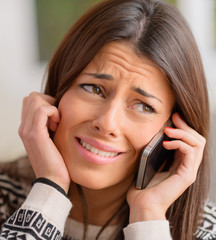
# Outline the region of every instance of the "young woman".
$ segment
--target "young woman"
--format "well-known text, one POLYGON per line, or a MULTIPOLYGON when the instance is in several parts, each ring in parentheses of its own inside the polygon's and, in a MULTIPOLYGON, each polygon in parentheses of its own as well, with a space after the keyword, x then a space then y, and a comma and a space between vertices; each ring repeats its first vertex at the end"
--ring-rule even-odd
POLYGON ((12 166, 2 165, 1 185, 2 223, 6 221, 2 228, 0 239, 20 238, 25 239, 112 239, 173 239, 177 240, 202 239, 215 239, 215 216, 214 206, 206 202, 208 189, 208 157, 207 152, 209 124, 209 112, 206 82, 199 53, 192 34, 178 11, 165 2, 158 0, 107 0, 90 9, 71 29, 58 48, 48 66, 48 76, 45 94, 32 93, 24 99, 21 124, 19 130, 36 178, 28 195, 30 178, 34 178, 33 173, 29 172, 23 176, 23 162, 15 163, 19 182, 14 180, 9 176, 14 175, 12 166), (135 189, 135 181, 139 163, 139 156, 142 150, 170 117, 175 128, 165 127, 164 132, 172 140, 163 142, 163 148, 174 151, 171 167, 165 171, 163 166, 144 190, 135 189), (18 209, 10 218, 11 210, 18 209))

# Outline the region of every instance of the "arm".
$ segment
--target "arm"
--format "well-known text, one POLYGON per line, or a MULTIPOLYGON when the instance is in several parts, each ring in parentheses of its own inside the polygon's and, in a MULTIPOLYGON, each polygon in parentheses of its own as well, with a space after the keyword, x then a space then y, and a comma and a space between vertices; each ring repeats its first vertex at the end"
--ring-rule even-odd
POLYGON ((68 191, 71 180, 67 169, 63 159, 60 153, 54 144, 50 136, 49 131, 55 132, 57 128, 60 121, 60 115, 58 109, 54 106, 55 102, 54 98, 50 96, 38 93, 32 92, 29 96, 24 98, 23 103, 21 124, 19 128, 19 134, 22 140, 24 145, 33 169, 36 176, 36 178, 42 177, 47 178, 53 181, 62 187, 67 194, 67 190, 68 191))
POLYGON ((63 189, 48 179, 41 178, 36 180, 36 181, 28 196, 20 208, 10 217, 1 230, 0 239, 9 239, 16 236, 16 240, 19 236, 22 239, 60 239, 63 235, 63 231, 65 222, 70 210, 72 205, 70 201, 66 196, 63 189))
POLYGON ((156 220, 152 221, 146 221, 133 223, 128 225, 124 230, 124 232, 125 240, 131 240, 129 239, 138 240, 145 239, 152 240, 156 240, 154 239, 161 240, 170 240, 172 239, 170 233, 169 227, 169 223, 168 221, 160 220, 156 220))
POLYGON ((20 234, 26 235, 27 239, 38 239, 38 236, 43 236, 40 234, 50 234, 55 232, 58 236, 62 235, 65 220, 71 208, 71 204, 69 200, 66 196, 71 180, 63 159, 60 153, 50 137, 49 130, 55 133, 60 119, 60 115, 57 108, 54 105, 55 99, 47 95, 36 93, 32 93, 23 100, 22 119, 19 132, 35 174, 36 178, 45 179, 50 179, 45 181, 35 183, 30 193, 20 209, 9 218, 2 230, 0 239, 8 239, 9 234, 16 236, 20 234))

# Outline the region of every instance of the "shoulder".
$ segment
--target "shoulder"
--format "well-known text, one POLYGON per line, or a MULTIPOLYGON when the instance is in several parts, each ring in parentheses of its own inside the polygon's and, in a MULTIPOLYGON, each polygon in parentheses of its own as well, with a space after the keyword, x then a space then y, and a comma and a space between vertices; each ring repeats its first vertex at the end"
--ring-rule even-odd
POLYGON ((204 207, 204 212, 202 218, 202 222, 198 229, 196 233, 196 239, 199 240, 211 240, 216 239, 216 204, 212 202, 208 201, 207 201, 204 207))
POLYGON ((0 163, 0 227, 14 211, 19 208, 25 199, 31 187, 31 182, 34 178, 34 175, 32 170, 29 164, 28 165, 28 160, 23 158, 13 162, 7 163, 0 163))

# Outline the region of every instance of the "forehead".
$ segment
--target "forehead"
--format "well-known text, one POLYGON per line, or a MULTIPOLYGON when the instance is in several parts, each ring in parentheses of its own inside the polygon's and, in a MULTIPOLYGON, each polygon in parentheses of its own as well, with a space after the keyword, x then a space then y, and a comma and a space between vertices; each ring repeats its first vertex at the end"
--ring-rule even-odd
POLYGON ((139 82, 144 84, 151 83, 149 82, 159 85, 164 85, 169 86, 168 82, 165 75, 151 60, 146 57, 142 55, 137 53, 131 43, 127 42, 111 42, 102 47, 102 48, 96 55, 90 63, 84 70, 83 72, 92 72, 108 74, 110 73, 114 79, 119 80, 125 78, 129 81, 133 81, 139 82))
POLYGON ((166 77, 158 67, 150 60, 146 57, 136 53, 134 47, 128 42, 112 42, 102 47, 102 48, 96 55, 90 63, 85 69, 85 71, 92 70, 99 72, 111 72, 115 75, 119 74, 126 73, 132 77, 149 77, 149 76, 157 78, 157 79, 162 78, 166 81, 166 77))

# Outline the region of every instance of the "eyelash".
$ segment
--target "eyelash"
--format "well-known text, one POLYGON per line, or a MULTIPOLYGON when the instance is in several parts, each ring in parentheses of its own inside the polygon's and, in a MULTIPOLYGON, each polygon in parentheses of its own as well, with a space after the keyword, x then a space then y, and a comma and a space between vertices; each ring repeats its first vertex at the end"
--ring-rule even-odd
MULTIPOLYGON (((104 95, 101 89, 101 86, 100 86, 96 84, 80 84, 79 86, 86 91, 92 94, 99 95, 97 96, 104 97, 104 95), (87 87, 93 87, 91 88, 95 87, 99 89, 100 93, 101 94, 94 93, 92 88, 92 91, 88 90, 87 87)), ((140 105, 140 104, 149 109, 150 110, 145 111, 141 111, 137 109, 137 111, 141 112, 142 113, 156 113, 155 109, 153 107, 146 103, 141 101, 141 102, 134 104, 129 106, 128 108, 133 110, 134 109, 138 106, 136 105, 140 105)))
POLYGON ((141 102, 134 104, 128 107, 131 109, 134 109, 138 106, 136 105, 141 105, 144 107, 142 108, 146 108, 149 109, 145 111, 141 111, 138 109, 136 110, 142 113, 156 113, 155 109, 151 106, 148 104, 144 102, 141 102))
POLYGON ((98 95, 99 96, 104 97, 104 95, 102 91, 100 86, 95 84, 80 84, 79 86, 86 91, 92 94, 98 95), (101 94, 94 93, 93 90, 91 91, 85 88, 87 87, 93 87, 91 88, 95 87, 99 89, 101 93, 101 94))

